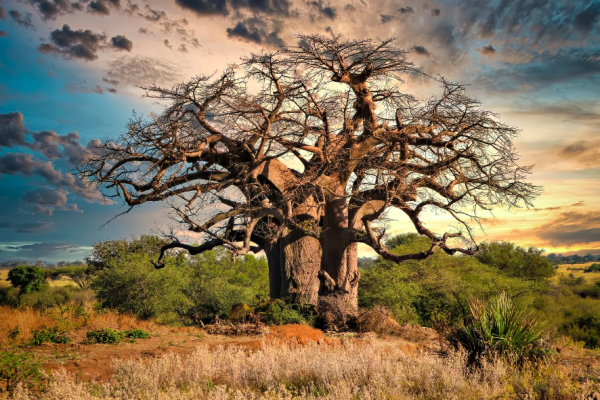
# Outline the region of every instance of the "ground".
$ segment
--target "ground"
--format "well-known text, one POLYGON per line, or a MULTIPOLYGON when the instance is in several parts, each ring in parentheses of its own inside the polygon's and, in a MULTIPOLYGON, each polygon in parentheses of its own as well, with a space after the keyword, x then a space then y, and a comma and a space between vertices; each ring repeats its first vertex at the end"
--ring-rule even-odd
POLYGON ((587 282, 594 282, 600 279, 600 272, 596 272, 584 273, 583 269, 593 264, 599 262, 591 262, 580 264, 564 264, 558 265, 557 274, 557 279, 561 274, 567 276, 571 273, 576 277, 583 276, 587 282))

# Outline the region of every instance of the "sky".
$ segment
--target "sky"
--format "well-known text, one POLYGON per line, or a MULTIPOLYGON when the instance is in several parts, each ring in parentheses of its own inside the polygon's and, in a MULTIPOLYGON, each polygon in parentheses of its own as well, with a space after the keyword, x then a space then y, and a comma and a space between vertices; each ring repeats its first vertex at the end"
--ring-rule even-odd
MULTIPOLYGON (((122 203, 109 201, 71 176, 74 161, 99 141, 122 134, 133 112, 143 115, 160 112, 164 105, 143 96, 140 86, 153 84, 169 86, 201 74, 217 73, 252 52, 274 51, 277 46, 297 44, 296 34, 342 35, 345 39, 395 37, 398 46, 409 51, 408 59, 425 72, 469 85, 469 92, 482 102, 482 107, 499 113, 501 120, 522 130, 515 143, 524 165, 535 165, 528 181, 544 187, 544 192, 529 209, 498 209, 486 216, 478 241, 509 240, 523 246, 534 246, 558 253, 600 254, 600 1, 492 0, 488 1, 372 0, 132 0, 0 0, 0 260, 52 261, 83 259, 95 242, 151 233, 168 223, 164 206, 148 203, 105 225, 112 217, 125 210, 122 203)), ((409 78, 405 84, 408 92, 423 97, 435 89, 409 78)), ((391 233, 411 231, 406 220, 398 213, 391 213, 391 233)), ((426 223, 439 231, 452 222, 432 214, 426 223)), ((368 248, 360 248, 363 255, 371 255, 368 248)))

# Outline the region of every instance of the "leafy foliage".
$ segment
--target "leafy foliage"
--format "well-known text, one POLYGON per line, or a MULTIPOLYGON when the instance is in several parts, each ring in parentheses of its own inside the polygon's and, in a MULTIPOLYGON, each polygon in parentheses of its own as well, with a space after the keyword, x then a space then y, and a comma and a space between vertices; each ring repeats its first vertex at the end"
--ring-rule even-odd
POLYGON ((9 351, 0 351, 0 381, 2 385, 0 392, 5 391, 12 393, 19 383, 24 383, 27 388, 34 389, 39 389, 47 379, 40 368, 40 364, 32 360, 31 355, 25 353, 9 351))
POLYGON ((32 330, 33 338, 31 343, 34 345, 40 345, 45 342, 66 344, 71 342, 71 340, 61 332, 58 326, 50 327, 43 326, 38 330, 32 330))
MULTIPOLYGON (((456 325, 468 317, 468 297, 486 298, 503 291, 530 301, 532 296, 545 292, 549 287, 548 279, 536 273, 527 278, 516 277, 507 270, 484 264, 474 257, 450 256, 440 251, 422 261, 405 261, 398 264, 378 258, 370 268, 362 270, 361 283, 359 287, 359 306, 370 308, 379 304, 389 309, 396 320, 402 323, 416 323, 436 327, 442 325, 451 326, 456 325)), ((392 250, 396 255, 427 250, 431 245, 427 238, 411 234, 398 236, 388 241, 400 244, 392 250)))
POLYGON ((585 273, 596 272, 600 272, 600 263, 594 263, 585 268, 583 272, 585 273))
POLYGON ((280 299, 278 299, 259 306, 256 310, 260 315, 264 322, 275 325, 294 324, 300 324, 313 325, 316 317, 313 307, 306 305, 291 303, 287 303, 280 299))
POLYGON ((544 250, 531 247, 526 249, 509 242, 493 242, 489 244, 482 244, 481 249, 475 256, 481 263, 495 267, 504 272, 509 276, 516 277, 527 280, 532 280, 547 279, 553 277, 555 273, 555 268, 549 260, 543 256, 544 250))
POLYGON ((469 299, 470 319, 455 333, 454 339, 467 349, 472 360, 478 360, 482 357, 497 355, 507 359, 511 362, 521 363, 526 360, 534 360, 545 357, 551 353, 544 345, 544 333, 543 324, 534 316, 533 312, 529 311, 513 302, 511 298, 505 293, 501 293, 487 301, 476 299, 469 299))
POLYGON ((116 309, 121 312, 132 313, 141 318, 154 318, 163 323, 172 324, 191 323, 199 320, 208 321, 218 317, 226 317, 234 304, 242 303, 249 304, 255 303, 258 297, 268 295, 268 268, 265 260, 248 255, 234 260, 223 250, 209 251, 186 260, 182 257, 167 257, 168 268, 156 269, 151 264, 158 256, 158 251, 162 241, 144 236, 139 239, 134 238, 130 241, 102 242, 96 244, 94 252, 94 273, 92 285, 102 306, 116 309))
POLYGON ((134 339, 145 339, 151 337, 150 333, 145 331, 141 329, 138 329, 123 331, 107 328, 102 329, 98 330, 87 331, 86 336, 89 341, 94 341, 101 344, 116 344, 122 342, 125 338, 134 339))
POLYGON ((44 273, 39 268, 32 266, 18 266, 9 271, 7 280, 10 281, 11 285, 20 289, 20 293, 24 294, 41 291, 44 280, 44 273))

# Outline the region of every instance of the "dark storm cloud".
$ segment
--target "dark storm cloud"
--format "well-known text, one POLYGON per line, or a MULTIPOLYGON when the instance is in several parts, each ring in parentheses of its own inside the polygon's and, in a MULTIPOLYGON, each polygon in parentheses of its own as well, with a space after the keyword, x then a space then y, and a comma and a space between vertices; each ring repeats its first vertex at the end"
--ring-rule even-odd
POLYGON ((412 51, 417 54, 420 55, 424 56, 429 57, 430 55, 429 51, 423 46, 419 45, 412 47, 412 51))
POLYGON ((122 35, 118 35, 116 36, 111 38, 112 46, 113 48, 126 51, 131 52, 131 51, 133 47, 133 42, 128 39, 124 36, 122 35))
MULTIPOLYGON (((35 243, 26 245, 12 246, 5 246, 5 249, 19 251, 18 257, 29 257, 34 260, 54 255, 61 253, 77 251, 83 250, 81 246, 69 243, 43 243, 35 243)), ((10 254, 14 254, 14 252, 5 252, 6 255, 10 254)))
POLYGON ((51 216, 55 210, 65 211, 82 212, 75 203, 68 203, 67 195, 70 193, 64 189, 41 188, 38 190, 25 193, 21 198, 23 201, 34 204, 36 212, 44 215, 51 216))
POLYGON ((98 58, 97 52, 102 48, 106 46, 107 36, 103 34, 99 34, 95 33, 90 30, 71 30, 69 25, 65 24, 61 30, 57 29, 51 32, 50 37, 52 44, 43 44, 38 47, 38 51, 44 54, 49 54, 60 55, 66 58, 78 58, 88 61, 92 61, 98 58))
POLYGON ((35 26, 32 23, 31 18, 31 14, 29 13, 21 14, 19 11, 15 10, 10 10, 8 14, 17 24, 26 28, 35 30, 35 26))
POLYGON ((586 244, 600 241, 600 212, 582 212, 568 211, 561 213, 551 222, 541 226, 536 229, 536 235, 547 242, 554 247, 586 244))
POLYGON ((26 144, 25 137, 29 130, 23 125, 23 115, 19 112, 12 112, 5 114, 0 114, 0 148, 4 147, 11 148, 15 146, 21 146, 26 144))
POLYGON ((228 15, 229 11, 225 0, 176 0, 176 4, 185 9, 192 11, 198 15, 228 15))
MULTIPOLYGON (((53 222, 45 222, 37 221, 39 222, 25 223, 20 223, 0 222, 0 229, 10 229, 15 231, 19 233, 24 233, 28 234, 32 233, 36 233, 43 230, 48 230, 53 226, 53 222)), ((6 247, 13 250, 13 247, 6 247)))
POLYGON ((251 18, 237 23, 234 28, 228 28, 227 33, 230 38, 234 38, 242 40, 275 47, 285 45, 284 41, 278 36, 279 32, 277 29, 269 31, 266 22, 256 18, 251 18))
POLYGON ((58 16, 59 16, 83 10, 83 5, 79 2, 70 2, 66 0, 55 0, 51 1, 47 0, 29 0, 29 3, 33 5, 37 9, 43 20, 56 20, 58 16))
POLYGON ((165 60, 161 60, 148 57, 138 56, 124 56, 109 63, 109 70, 104 78, 110 81, 117 81, 121 84, 126 84, 134 86, 142 86, 151 84, 164 85, 168 85, 173 83, 181 78, 177 66, 165 60))
POLYGON ((401 7, 398 11, 402 14, 410 14, 414 13, 414 8, 410 6, 405 6, 407 7, 401 7))
POLYGON ((585 34, 590 33, 600 18, 600 3, 593 3, 576 15, 574 22, 574 25, 576 29, 585 34))

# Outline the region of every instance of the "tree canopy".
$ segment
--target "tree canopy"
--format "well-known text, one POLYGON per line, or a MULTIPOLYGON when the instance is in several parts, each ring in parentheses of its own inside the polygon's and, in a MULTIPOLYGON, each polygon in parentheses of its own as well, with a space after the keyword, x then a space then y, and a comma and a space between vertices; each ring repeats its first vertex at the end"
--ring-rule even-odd
POLYGON ((269 261, 271 280, 295 281, 287 286, 271 286, 271 292, 289 293, 292 289, 320 279, 316 286, 321 292, 355 292, 360 275, 356 267, 356 245, 363 242, 389 261, 426 258, 438 248, 448 253, 474 254, 477 249, 472 232, 472 222, 481 217, 477 212, 495 207, 529 205, 540 189, 524 180, 531 168, 519 165, 513 141, 519 130, 501 122, 495 113, 481 109, 479 102, 468 95, 464 86, 441 78, 434 79, 441 87, 441 94, 423 100, 404 92, 402 84, 407 75, 427 77, 406 60, 406 52, 394 46, 394 40, 354 40, 298 35, 299 44, 271 53, 252 54, 219 75, 197 77, 170 88, 146 86, 147 95, 171 103, 161 114, 147 120, 134 115, 124 135, 101 144, 101 154, 81 165, 81 176, 104 188, 107 196, 122 197, 130 207, 157 201, 168 203, 176 220, 205 238, 200 246, 190 246, 175 239, 162 249, 182 247, 194 254, 223 245, 237 255, 264 250, 269 261), (417 233, 432 241, 428 250, 398 255, 384 246, 385 230, 381 221, 389 208, 397 208, 408 217, 417 233), (458 226, 445 232, 433 232, 423 222, 422 215, 425 210, 437 210, 455 217, 458 226), (305 282, 293 272, 306 265, 317 266, 302 270, 305 282))

